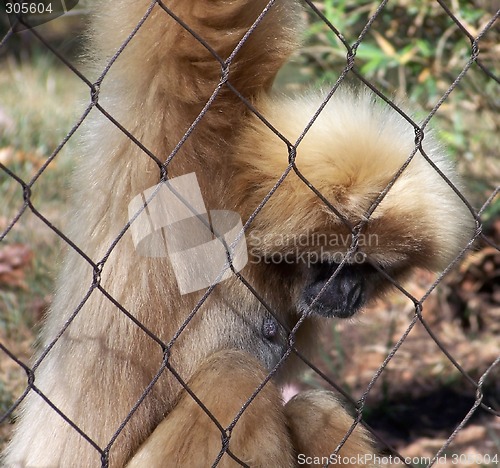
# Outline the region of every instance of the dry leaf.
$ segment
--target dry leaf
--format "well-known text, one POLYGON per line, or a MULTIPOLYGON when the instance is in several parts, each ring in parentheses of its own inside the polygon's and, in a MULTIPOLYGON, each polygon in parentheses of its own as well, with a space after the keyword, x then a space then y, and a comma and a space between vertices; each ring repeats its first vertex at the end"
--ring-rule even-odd
POLYGON ((0 251, 0 286, 5 285, 11 287, 15 287, 26 288, 25 279, 25 269, 31 266, 33 255, 32 251, 26 244, 7 244, 0 251))

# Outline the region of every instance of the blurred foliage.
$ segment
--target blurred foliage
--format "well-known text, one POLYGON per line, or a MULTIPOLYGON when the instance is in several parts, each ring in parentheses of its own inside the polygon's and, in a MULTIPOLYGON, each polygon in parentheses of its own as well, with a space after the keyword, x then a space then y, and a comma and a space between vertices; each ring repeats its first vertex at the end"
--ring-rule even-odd
MULTIPOLYGON (((400 92, 418 100, 427 99, 433 100, 444 92, 465 65, 471 54, 471 45, 469 39, 436 0, 395 0, 387 3, 376 17, 371 27, 362 39, 356 52, 356 66, 362 75, 383 89, 400 92)), ((314 2, 317 8, 340 34, 338 36, 314 11, 309 13, 309 25, 303 57, 314 76, 320 76, 320 82, 332 82, 346 65, 347 50, 343 40, 352 47, 379 5, 371 0, 325 0, 314 2)), ((474 38, 493 17, 493 12, 479 6, 481 1, 450 1, 450 9, 456 18, 474 38)), ((481 51, 480 60, 494 73, 498 67, 499 31, 492 28, 480 42, 481 51)), ((482 88, 481 83, 493 88, 492 80, 474 66, 476 91, 482 88)))

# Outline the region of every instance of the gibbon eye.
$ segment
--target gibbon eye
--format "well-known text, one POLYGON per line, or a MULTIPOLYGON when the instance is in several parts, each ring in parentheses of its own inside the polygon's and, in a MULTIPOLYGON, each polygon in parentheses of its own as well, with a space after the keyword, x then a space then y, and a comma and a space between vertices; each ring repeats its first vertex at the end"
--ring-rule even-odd
POLYGON ((310 282, 304 288, 300 302, 300 309, 305 310, 310 308, 311 312, 327 317, 333 317, 346 318, 350 317, 362 308, 370 298, 371 294, 369 292, 378 275, 376 269, 368 263, 358 264, 344 264, 336 275, 329 283, 325 290, 322 290, 339 267, 339 264, 331 262, 320 262, 311 266, 310 282))

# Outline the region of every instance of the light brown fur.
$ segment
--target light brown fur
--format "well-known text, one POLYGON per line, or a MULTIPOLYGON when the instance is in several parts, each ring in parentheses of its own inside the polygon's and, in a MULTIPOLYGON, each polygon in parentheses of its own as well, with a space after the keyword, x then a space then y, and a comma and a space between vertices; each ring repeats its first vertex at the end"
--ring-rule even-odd
MULTIPOLYGON (((163 350, 96 287, 79 310, 80 303, 92 286, 94 271, 87 261, 71 249, 65 258, 53 303, 42 332, 41 348, 48 346, 71 317, 71 323, 35 371, 35 385, 103 450, 163 363, 163 350)), ((221 66, 199 42, 157 6, 111 68, 100 88, 99 103, 163 162, 206 103, 221 78, 221 66)), ((288 343, 284 328, 272 342, 262 337, 261 328, 269 313, 245 286, 234 278, 219 284, 172 347, 169 362, 225 426, 232 420, 243 403, 280 359, 288 343)), ((356 224, 412 151, 412 132, 393 112, 375 106, 368 95, 343 91, 336 95, 298 147, 297 166, 317 189, 352 222, 356 224)), ((167 168, 170 178, 196 171, 206 205, 211 209, 233 209, 242 215, 244 222, 281 175, 288 162, 287 146, 268 130, 225 85, 214 102, 167 168)), ((378 233, 378 244, 366 246, 366 253, 383 266, 392 265, 397 280, 414 267, 443 268, 466 242, 472 220, 462 202, 418 154, 368 221, 366 229, 378 233)), ((100 261, 128 221, 127 207, 132 197, 158 183, 161 174, 158 165, 94 108, 88 120, 82 150, 73 181, 73 205, 67 236, 95 263, 100 261)), ((203 413, 167 369, 109 448, 109 467, 123 467, 146 441, 131 466, 177 466, 209 466, 199 454, 218 455, 221 443, 217 428, 203 413), (175 456, 179 464, 165 460, 175 456)), ((268 382, 236 426, 228 448, 250 466, 291 466, 298 450, 332 452, 352 421, 330 395, 304 396, 282 408, 274 381, 268 382), (324 412, 320 446, 314 446, 315 424, 300 424, 324 412)), ((229 69, 229 82, 293 143, 323 98, 314 95, 294 100, 273 95, 270 89, 276 73, 296 47, 301 28, 300 10, 294 0, 278 0, 235 57, 229 69)), ((205 291, 180 296, 168 258, 138 257, 128 231, 110 253, 100 274, 100 286, 161 340, 168 344, 205 291)), ((6 467, 100 467, 101 455, 33 391, 23 405, 5 460, 6 467)), ((292 171, 253 222, 247 238, 260 240, 250 259, 261 259, 274 251, 288 248, 277 243, 283 232, 308 235, 312 233, 350 234, 331 212, 292 171)), ((166 5, 226 59, 267 3, 263 0, 173 0, 166 5)), ((242 273, 274 311, 278 319, 291 330, 299 318, 299 294, 309 274, 300 264, 285 268, 252 260, 242 273)), ((148 0, 114 0, 97 4, 90 51, 98 59, 93 68, 99 72, 147 11, 148 0)), ((320 318, 310 317, 297 332, 297 346, 305 354, 312 347, 320 318)), ((373 451, 360 427, 347 441, 344 452, 373 451)), ((441 152, 426 138, 424 146, 445 173, 454 178, 441 152)), ((296 371, 296 363, 289 359, 277 380, 296 371)), ((222 462, 232 467, 232 459, 225 453, 222 462)))
MULTIPOLYGON (((201 467, 209 465, 217 458, 222 447, 221 432, 210 418, 192 397, 185 392, 174 409, 155 431, 127 465, 127 468, 136 468, 154 466, 186 466, 201 467)), ((277 468, 294 466, 294 453, 287 426, 280 393, 274 384, 269 383, 258 394, 244 413, 232 432, 230 446, 231 452, 251 466, 272 466, 277 468)), ((189 387, 224 428, 228 427, 239 411, 266 377, 267 373, 257 360, 243 352, 226 350, 216 353, 208 358, 193 375, 189 383, 189 387), (214 392, 215 388, 224 389, 224 392, 214 392)), ((226 453, 222 458, 220 466, 240 466, 226 453)))

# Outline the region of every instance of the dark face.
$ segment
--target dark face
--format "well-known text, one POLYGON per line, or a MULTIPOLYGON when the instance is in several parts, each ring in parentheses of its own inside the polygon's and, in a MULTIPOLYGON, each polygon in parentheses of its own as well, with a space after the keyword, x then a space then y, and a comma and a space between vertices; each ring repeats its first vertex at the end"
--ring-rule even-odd
POLYGON ((362 308, 374 295, 383 282, 381 274, 369 263, 357 264, 344 264, 341 269, 338 264, 330 262, 321 262, 310 266, 309 271, 309 277, 299 300, 299 306, 302 312, 312 313, 327 317, 333 317, 346 318, 350 317, 362 308), (335 277, 331 277, 336 273, 335 277))

